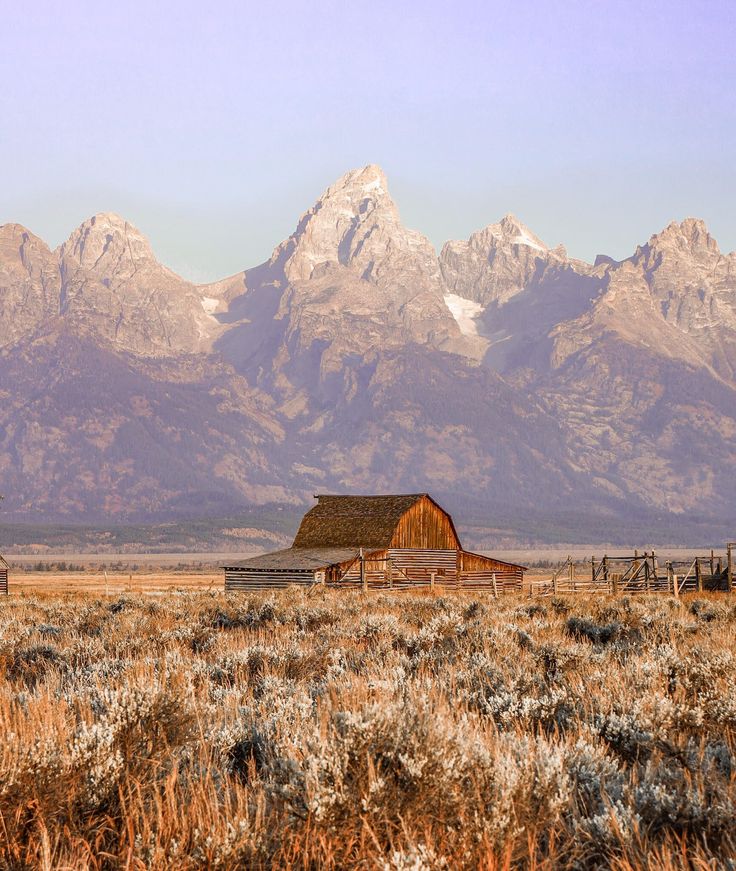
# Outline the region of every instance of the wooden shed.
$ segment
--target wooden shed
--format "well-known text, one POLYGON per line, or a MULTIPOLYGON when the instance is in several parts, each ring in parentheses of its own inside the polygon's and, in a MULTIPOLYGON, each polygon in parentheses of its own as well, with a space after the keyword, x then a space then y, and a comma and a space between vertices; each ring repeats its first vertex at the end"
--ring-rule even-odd
POLYGON ((290 584, 310 585, 321 582, 331 586, 377 589, 400 589, 435 586, 444 588, 509 592, 521 590, 525 567, 466 551, 462 547, 451 516, 426 494, 361 496, 317 495, 317 503, 303 518, 292 547, 224 566, 226 590, 246 590, 282 588, 290 584))

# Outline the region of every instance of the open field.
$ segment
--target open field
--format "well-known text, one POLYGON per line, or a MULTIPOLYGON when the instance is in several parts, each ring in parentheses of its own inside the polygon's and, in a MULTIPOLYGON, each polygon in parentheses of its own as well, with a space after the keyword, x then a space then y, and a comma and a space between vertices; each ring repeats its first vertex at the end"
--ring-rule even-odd
POLYGON ((279 594, 169 593, 160 596, 27 594, 0 600, 0 715, 4 737, 0 757, 0 867, 17 869, 372 868, 396 871, 468 868, 722 868, 736 861, 736 606, 727 595, 621 598, 494 599, 467 595, 388 595, 292 589, 279 594))
POLYGON ((200 571, 184 570, 154 570, 131 572, 110 570, 107 574, 107 583, 103 572, 97 570, 69 571, 10 571, 10 594, 52 593, 82 593, 106 596, 164 593, 162 592, 220 590, 224 587, 223 572, 211 567, 200 571))

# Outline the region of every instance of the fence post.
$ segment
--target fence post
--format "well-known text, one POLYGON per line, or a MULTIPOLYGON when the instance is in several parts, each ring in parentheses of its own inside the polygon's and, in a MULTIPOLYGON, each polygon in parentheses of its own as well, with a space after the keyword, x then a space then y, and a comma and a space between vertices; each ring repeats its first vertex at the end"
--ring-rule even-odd
POLYGON ((367 579, 365 568, 365 561, 363 549, 361 546, 359 553, 360 567, 360 578, 363 592, 367 593, 368 590, 367 579))
POLYGON ((655 590, 658 589, 659 583, 659 577, 658 572, 659 568, 657 558, 654 550, 652 550, 651 557, 652 555, 653 578, 654 586, 655 590))
POLYGON ((732 553, 733 543, 729 542, 727 545, 727 586, 728 592, 733 592, 733 564, 732 553))
POLYGON ((388 567, 388 583, 389 589, 393 589, 393 563, 391 557, 387 557, 388 567))
POLYGON ((703 583, 701 570, 700 565, 699 558, 696 557, 695 562, 695 568, 696 582, 697 592, 703 592, 703 583))
POLYGON ((602 560, 603 568, 603 577, 604 581, 607 586, 609 585, 608 558, 605 553, 602 560))
POLYGON ((671 561, 669 564, 669 569, 672 580, 672 585, 674 597, 679 600, 679 583, 677 574, 674 573, 673 567, 671 561))

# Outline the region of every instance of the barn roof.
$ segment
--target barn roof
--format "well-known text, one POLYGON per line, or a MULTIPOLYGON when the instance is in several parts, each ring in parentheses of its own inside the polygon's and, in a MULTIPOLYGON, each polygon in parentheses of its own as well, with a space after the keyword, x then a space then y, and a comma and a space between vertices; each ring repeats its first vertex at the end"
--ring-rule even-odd
POLYGON ((359 549, 355 547, 349 548, 291 548, 263 554, 241 561, 229 563, 223 568, 236 568, 286 570, 314 570, 342 563, 357 557, 359 553, 359 549))
POLYGON ((317 495, 318 503, 303 518, 293 544, 293 548, 332 547, 358 547, 378 549, 389 547, 398 523, 405 512, 427 494, 405 494, 399 495, 356 496, 352 495, 317 495))

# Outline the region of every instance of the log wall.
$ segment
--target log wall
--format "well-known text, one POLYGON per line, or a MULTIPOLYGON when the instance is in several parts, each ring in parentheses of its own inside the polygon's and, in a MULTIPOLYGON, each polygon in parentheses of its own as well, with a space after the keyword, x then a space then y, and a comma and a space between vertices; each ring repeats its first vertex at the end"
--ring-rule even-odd
POLYGON ((225 591, 250 591, 276 589, 283 589, 294 584, 306 586, 313 585, 315 578, 315 572, 311 570, 265 569, 248 569, 226 568, 225 573, 225 591))

